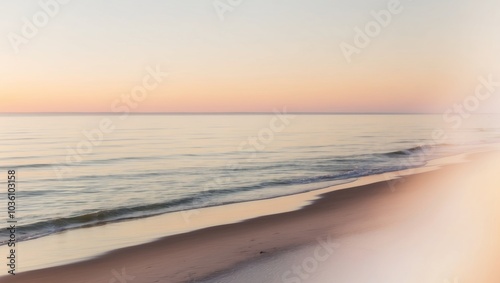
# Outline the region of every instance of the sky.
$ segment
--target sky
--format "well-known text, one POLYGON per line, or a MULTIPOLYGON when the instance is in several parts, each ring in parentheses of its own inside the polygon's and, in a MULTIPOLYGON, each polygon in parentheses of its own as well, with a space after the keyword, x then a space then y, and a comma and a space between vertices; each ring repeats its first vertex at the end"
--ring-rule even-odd
MULTIPOLYGON (((120 103, 132 103, 136 112, 268 112, 284 108, 294 112, 425 112, 440 113, 473 95, 482 77, 500 81, 500 2, 496 0, 473 1, 469 0, 389 0, 146 0, 142 1, 122 0, 68 0, 57 2, 53 0, 0 0, 0 112, 114 112, 120 103), (144 91, 143 80, 149 81, 152 68, 169 75, 144 91), (389 15, 382 24, 375 22, 373 11, 380 15, 389 15), (366 30, 367 26, 372 28, 370 35, 359 36, 358 30, 366 30), (340 46, 347 46, 356 51, 348 56, 340 46)), ((500 91, 496 90, 473 111, 497 112, 500 107, 500 91)))

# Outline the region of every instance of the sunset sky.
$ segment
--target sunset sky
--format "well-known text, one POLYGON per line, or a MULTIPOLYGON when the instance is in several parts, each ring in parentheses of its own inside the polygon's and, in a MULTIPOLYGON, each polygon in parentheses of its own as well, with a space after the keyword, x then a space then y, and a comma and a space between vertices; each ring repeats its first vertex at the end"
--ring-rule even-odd
MULTIPOLYGON (((276 108, 287 107, 290 112, 442 112, 473 94, 479 82, 478 77, 492 76, 500 82, 500 2, 496 0, 436 0, 400 1, 401 13, 393 14, 390 23, 348 62, 339 47, 342 42, 354 45, 355 27, 363 28, 374 19, 370 12, 386 9, 390 1, 370 0, 256 0, 243 0, 220 18, 212 0, 166 0, 130 1, 74 0, 60 6, 33 37, 15 47, 11 40, 23 35, 23 17, 33 22, 33 16, 43 10, 38 1, 0 1, 0 112, 111 112, 113 102, 139 85, 147 74, 146 68, 158 66, 171 75, 157 87, 133 111, 142 112, 271 112, 276 108)), ((492 112, 500 110, 499 90, 477 111, 492 112)))

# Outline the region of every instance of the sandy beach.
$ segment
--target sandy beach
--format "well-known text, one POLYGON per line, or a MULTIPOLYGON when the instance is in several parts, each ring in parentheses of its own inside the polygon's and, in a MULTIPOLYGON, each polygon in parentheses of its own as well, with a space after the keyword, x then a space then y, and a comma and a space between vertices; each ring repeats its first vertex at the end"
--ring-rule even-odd
POLYGON ((500 199, 498 165, 500 154, 495 152, 469 155, 466 162, 445 166, 437 170, 412 174, 389 186, 385 176, 371 176, 347 186, 343 189, 333 188, 311 204, 299 210, 256 218, 238 223, 211 227, 187 233, 171 236, 149 243, 117 250, 87 261, 22 273, 15 276, 1 277, 0 282, 24 283, 93 282, 98 283, 121 282, 147 283, 160 282, 369 282, 467 282, 500 283, 500 272, 497 268, 500 257, 500 209, 497 205, 500 199), (316 247, 322 247, 315 256, 306 252, 316 247), (299 271, 294 271, 293 266, 302 266, 299 271))

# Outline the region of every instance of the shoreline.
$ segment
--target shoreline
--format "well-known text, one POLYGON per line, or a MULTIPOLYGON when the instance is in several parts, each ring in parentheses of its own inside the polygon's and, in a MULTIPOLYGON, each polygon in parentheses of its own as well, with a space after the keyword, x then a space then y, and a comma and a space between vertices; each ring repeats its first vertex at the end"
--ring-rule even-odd
MULTIPOLYGON (((398 186, 398 190, 405 190, 399 197, 385 196, 371 201, 373 210, 364 208, 365 212, 370 213, 369 219, 383 225, 361 225, 364 230, 352 231, 339 235, 335 239, 334 253, 325 256, 317 253, 325 247, 319 238, 302 247, 294 247, 268 257, 247 261, 196 282, 205 283, 259 282, 288 283, 304 282, 321 283, 339 282, 354 283, 375 282, 398 283, 402 282, 415 283, 427 282, 431 283, 470 282, 496 283, 500 281, 500 272, 497 267, 500 260, 500 208, 497 203, 500 199, 498 167, 500 159, 500 151, 471 154, 465 163, 454 164, 437 171, 409 176, 403 184, 398 186), (388 221, 381 221, 381 217, 388 221)), ((346 232, 345 227, 331 227, 329 234, 341 231, 346 232)))
MULTIPOLYGON (((130 274, 138 278, 133 282, 162 282, 154 279, 168 278, 169 282, 181 282, 204 278, 241 263, 312 242, 319 236, 325 236, 333 225, 337 231, 331 235, 338 238, 382 227, 402 220, 409 213, 379 217, 374 222, 372 212, 382 213, 377 204, 381 197, 390 198, 392 203, 410 198, 413 194, 409 192, 403 193, 407 181, 424 178, 431 176, 439 177, 441 171, 447 169, 435 170, 443 165, 431 165, 418 169, 411 169, 392 173, 393 177, 411 174, 405 178, 405 184, 393 194, 385 181, 380 175, 370 176, 346 185, 315 191, 320 196, 317 200, 310 199, 311 203, 297 210, 259 217, 235 223, 209 227, 194 231, 165 237, 156 241, 119 249, 89 260, 38 270, 20 273, 14 277, 0 277, 0 282, 69 282, 109 282, 115 272, 124 269, 130 274), (334 219, 321 225, 317 219, 334 219), (355 213, 353 207, 364 207, 363 211, 355 213), (301 231, 300 227, 308 227, 307 231, 301 231), (197 271, 188 271, 195 266, 197 271), (205 257, 212 258, 209 263, 205 257), (284 238, 283 234, 292 235, 284 238), (171 267, 170 271, 164 268, 171 267)), ((444 167, 460 166, 460 164, 453 164, 444 167)), ((268 200, 277 203, 276 199, 268 200)), ((456 159, 451 163, 457 163, 456 159)))
MULTIPOLYGON (((207 228, 237 223, 260 217, 300 210, 318 200, 323 194, 338 190, 347 189, 380 181, 389 181, 398 177, 431 170, 435 170, 444 165, 459 162, 463 155, 456 155, 449 157, 442 157, 429 162, 425 166, 361 177, 357 179, 349 180, 336 185, 304 192, 276 197, 242 202, 169 213, 82 228, 66 230, 46 236, 19 242, 19 246, 23 247, 24 254, 23 267, 22 273, 87 261, 97 258, 119 249, 136 246, 152 242, 171 236, 188 233, 207 228), (37 255, 43 252, 46 256, 41 260, 37 255), (239 212, 227 214, 226 211, 239 212), (129 237, 122 237, 125 233, 129 237)), ((8 252, 7 245, 0 246, 0 252, 4 253, 8 252)))

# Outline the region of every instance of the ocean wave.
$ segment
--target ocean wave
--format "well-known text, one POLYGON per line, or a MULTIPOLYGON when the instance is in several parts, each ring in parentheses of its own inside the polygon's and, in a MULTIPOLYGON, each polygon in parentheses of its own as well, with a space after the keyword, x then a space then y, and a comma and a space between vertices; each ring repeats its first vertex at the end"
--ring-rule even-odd
MULTIPOLYGON (((254 166, 245 169, 257 170, 263 172, 270 172, 281 170, 295 171, 299 167, 310 170, 299 177, 285 177, 272 179, 272 174, 260 181, 235 186, 234 178, 229 174, 225 183, 208 184, 204 183, 198 185, 202 190, 185 195, 177 199, 162 201, 155 203, 95 211, 83 211, 76 215, 37 222, 18 227, 20 241, 41 237, 66 230, 101 225, 108 223, 152 216, 165 213, 220 205, 242 201, 238 194, 250 192, 259 192, 252 196, 244 195, 244 201, 248 201, 299 193, 322 188, 322 184, 330 182, 339 181, 337 184, 354 180, 361 177, 395 171, 423 165, 428 158, 419 163, 402 162, 401 158, 405 158, 423 152, 434 152, 441 147, 448 147, 447 143, 441 145, 412 147, 391 152, 368 154, 361 154, 330 158, 305 160, 291 160, 271 165, 263 163, 262 166, 254 166), (331 171, 311 176, 314 172, 322 172, 331 171)), ((24 196, 41 196, 55 191, 42 190, 30 192, 24 196)), ((140 177, 162 175, 166 172, 152 172, 139 174, 140 177)), ((95 178, 95 176, 85 176, 75 177, 73 181, 78 182, 95 178)), ((114 160, 138 159, 142 158, 128 157, 114 160)), ((113 179, 122 176, 112 175, 104 177, 113 179)), ((0 238, 0 246, 6 243, 5 238, 0 238)), ((44 166, 48 164, 34 164, 30 166, 44 166)), ((239 168, 235 171, 246 170, 243 168, 239 168)), ((133 178, 129 173, 127 178, 133 178)), ((223 180, 225 175, 219 175, 223 180)))
MULTIPOLYGON (((311 177, 306 177, 283 179, 279 179, 261 182, 250 186, 242 186, 224 189, 211 189, 205 188, 204 190, 173 200, 151 204, 96 211, 89 211, 78 215, 42 221, 18 227, 18 240, 22 241, 37 238, 64 231, 73 229, 103 225, 109 223, 153 216, 165 213, 227 204, 236 202, 227 201, 223 202, 219 201, 220 196, 238 195, 236 194, 253 191, 261 191, 273 188, 284 188, 283 192, 276 194, 268 194, 267 198, 305 192, 317 189, 324 188, 321 186, 312 186, 290 191, 285 188, 298 185, 311 185, 334 181, 352 181, 359 177, 382 173, 399 169, 395 167, 380 168, 344 170, 342 172, 311 177)), ((0 240, 0 245, 6 244, 7 240, 2 237, 0 240)), ((35 195, 41 195, 49 191, 43 191, 41 192, 34 192, 35 195)), ((262 199, 266 197, 247 199, 247 201, 262 199)))

